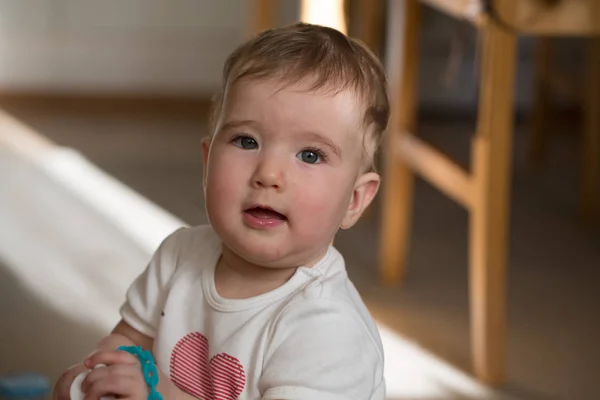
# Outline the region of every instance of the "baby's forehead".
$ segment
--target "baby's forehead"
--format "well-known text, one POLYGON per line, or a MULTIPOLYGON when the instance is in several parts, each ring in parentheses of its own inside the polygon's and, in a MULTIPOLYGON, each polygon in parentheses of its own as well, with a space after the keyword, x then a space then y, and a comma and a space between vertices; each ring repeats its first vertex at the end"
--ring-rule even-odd
POLYGON ((286 117, 291 121, 301 124, 333 124, 340 123, 363 129, 365 112, 365 105, 361 98, 354 90, 348 89, 341 90, 323 86, 315 88, 311 81, 285 82, 273 79, 264 80, 251 80, 245 79, 233 84, 227 94, 222 111, 226 115, 222 117, 231 118, 247 117, 254 114, 267 113, 279 117, 286 117))
POLYGON ((276 76, 265 78, 242 78, 233 83, 230 88, 230 94, 235 93, 246 92, 252 94, 263 94, 267 96, 275 96, 283 94, 295 94, 319 97, 329 101, 334 101, 338 98, 342 98, 354 101, 358 105, 363 103, 360 92, 350 87, 337 85, 333 82, 321 82, 309 77, 299 78, 293 78, 285 76, 281 77, 276 76))

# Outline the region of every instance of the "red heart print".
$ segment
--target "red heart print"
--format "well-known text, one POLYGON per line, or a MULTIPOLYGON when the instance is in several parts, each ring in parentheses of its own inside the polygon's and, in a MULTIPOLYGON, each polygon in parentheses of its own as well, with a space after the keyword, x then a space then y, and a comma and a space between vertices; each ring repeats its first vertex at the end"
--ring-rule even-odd
POLYGON ((173 381, 180 389, 202 400, 236 400, 243 390, 246 382, 246 377, 243 367, 238 359, 225 353, 216 354, 209 360, 209 346, 208 339, 199 332, 192 332, 183 337, 175 346, 172 353, 170 363, 170 374, 173 381))

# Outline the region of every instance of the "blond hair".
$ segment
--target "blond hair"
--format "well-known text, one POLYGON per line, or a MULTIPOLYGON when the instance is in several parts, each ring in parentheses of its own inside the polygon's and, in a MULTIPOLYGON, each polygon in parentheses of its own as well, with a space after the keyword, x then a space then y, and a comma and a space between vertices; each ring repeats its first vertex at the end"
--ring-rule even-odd
POLYGON ((304 23, 298 23, 286 27, 267 30, 241 45, 228 57, 224 65, 221 89, 214 98, 211 120, 211 130, 213 134, 220 128, 224 105, 231 87, 241 79, 278 79, 285 85, 292 85, 309 78, 312 82, 311 91, 323 91, 334 94, 349 90, 355 91, 363 108, 364 145, 370 168, 374 170, 374 157, 388 123, 390 113, 385 72, 378 58, 361 42, 347 36, 332 28, 304 23))

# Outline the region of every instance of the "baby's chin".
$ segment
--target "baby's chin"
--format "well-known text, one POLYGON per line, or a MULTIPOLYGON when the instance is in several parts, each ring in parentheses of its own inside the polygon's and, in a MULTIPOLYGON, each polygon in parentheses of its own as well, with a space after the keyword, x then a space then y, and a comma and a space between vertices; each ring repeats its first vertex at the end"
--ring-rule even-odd
POLYGON ((218 220, 210 222, 221 239, 223 245, 245 261, 261 267, 277 269, 294 268, 301 266, 311 266, 321 258, 331 243, 320 243, 327 238, 317 236, 308 237, 304 236, 299 237, 291 231, 289 226, 281 226, 272 230, 258 231, 243 229, 230 229, 233 224, 218 220))
POLYGON ((280 243, 263 244, 263 243, 229 243, 223 242, 240 257, 249 262, 255 265, 267 268, 278 269, 292 268, 297 265, 294 261, 294 252, 285 245, 280 243))
POLYGON ((239 257, 255 265, 272 269, 279 269, 296 268, 300 266, 308 266, 313 264, 319 257, 316 251, 300 247, 293 243, 275 240, 271 240, 245 241, 241 243, 237 241, 232 242, 224 240, 223 244, 235 253, 239 257))

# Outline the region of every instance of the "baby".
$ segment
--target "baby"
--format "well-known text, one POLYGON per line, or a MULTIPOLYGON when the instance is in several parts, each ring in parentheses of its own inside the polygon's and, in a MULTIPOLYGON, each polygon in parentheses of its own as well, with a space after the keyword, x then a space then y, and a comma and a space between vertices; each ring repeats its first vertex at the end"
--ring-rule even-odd
POLYGON ((383 350, 376 326, 346 272, 343 257, 331 244, 338 229, 352 228, 376 194, 381 180, 373 167, 375 154, 390 116, 385 74, 377 58, 365 46, 333 29, 303 23, 264 32, 232 52, 224 67, 222 90, 215 100, 211 135, 202 142, 204 192, 210 225, 179 229, 163 241, 144 272, 131 284, 121 311, 122 319, 110 335, 100 342, 97 350, 81 364, 68 370, 55 385, 55 400, 69 400, 69 389, 76 375, 102 364, 107 367, 92 369, 81 385, 86 400, 96 400, 104 396, 142 400, 161 394, 164 399, 327 400, 384 400, 383 350), (137 355, 116 349, 122 346, 135 346, 151 351, 156 361, 158 385, 151 387, 143 373, 137 355))

